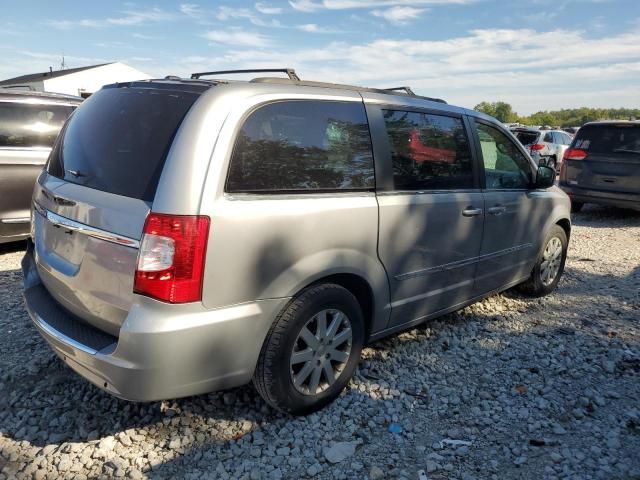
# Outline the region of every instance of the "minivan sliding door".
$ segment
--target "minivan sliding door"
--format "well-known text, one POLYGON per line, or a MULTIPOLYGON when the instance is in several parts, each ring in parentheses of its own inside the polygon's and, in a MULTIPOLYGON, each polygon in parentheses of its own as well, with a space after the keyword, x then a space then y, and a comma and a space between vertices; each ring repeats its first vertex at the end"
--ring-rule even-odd
POLYGON ((477 181, 469 140, 462 117, 454 114, 392 106, 386 107, 367 105, 367 111, 372 128, 376 158, 377 193, 379 205, 379 256, 387 271, 390 284, 392 308, 389 328, 411 322, 468 300, 472 297, 477 258, 480 251, 483 229, 483 199, 477 181))

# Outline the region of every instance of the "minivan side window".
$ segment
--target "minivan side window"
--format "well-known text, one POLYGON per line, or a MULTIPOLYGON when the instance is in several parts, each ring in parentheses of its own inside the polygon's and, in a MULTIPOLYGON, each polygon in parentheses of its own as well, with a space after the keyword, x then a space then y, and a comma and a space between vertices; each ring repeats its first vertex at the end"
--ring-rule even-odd
POLYGON ((486 181, 486 189, 490 190, 503 189, 526 189, 531 185, 532 175, 529 161, 520 151, 512 140, 508 138, 505 134, 496 128, 477 122, 475 124, 481 148, 486 181))
POLYGON ((447 116, 416 112, 393 110, 382 110, 391 149, 394 186, 395 190, 420 190, 463 189, 474 188, 471 151, 462 119, 447 116))
POLYGON ((67 118, 73 110, 73 106, 57 105, 26 104, 15 102, 0 102, 0 147, 28 148, 37 147, 47 148, 52 146, 59 132, 67 118))
POLYGON ((268 104, 257 109, 248 116, 237 136, 232 154, 227 181, 226 190, 233 193, 261 193, 354 190, 374 189, 375 183, 371 140, 364 105, 360 102, 291 100, 268 104))

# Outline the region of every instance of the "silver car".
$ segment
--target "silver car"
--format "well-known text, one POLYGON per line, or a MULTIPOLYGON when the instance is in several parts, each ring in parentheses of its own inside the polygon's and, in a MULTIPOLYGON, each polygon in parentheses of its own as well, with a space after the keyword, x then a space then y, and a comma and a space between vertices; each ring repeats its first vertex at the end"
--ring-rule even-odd
POLYGON ((566 132, 559 130, 540 130, 518 127, 510 130, 526 148, 537 165, 546 165, 559 171, 563 158, 565 152, 572 141, 572 137, 566 132))
POLYGON ((63 95, 0 88, 0 243, 22 240, 28 237, 30 216, 31 198, 35 182, 46 161, 52 146, 62 126, 70 114, 81 102, 82 98, 63 95))
POLYGON ((245 82, 174 78, 108 85, 84 102, 65 126, 33 193, 33 236, 23 263, 26 306, 35 326, 65 363, 95 385, 121 398, 142 401, 179 397, 239 386, 251 381, 270 406, 298 415, 314 411, 337 397, 355 372, 363 345, 460 308, 515 285, 533 295, 545 295, 555 289, 563 270, 571 226, 569 198, 553 184, 555 173, 545 166, 537 167, 514 137, 492 117, 407 92, 301 81, 288 69, 291 79, 264 77, 245 82))

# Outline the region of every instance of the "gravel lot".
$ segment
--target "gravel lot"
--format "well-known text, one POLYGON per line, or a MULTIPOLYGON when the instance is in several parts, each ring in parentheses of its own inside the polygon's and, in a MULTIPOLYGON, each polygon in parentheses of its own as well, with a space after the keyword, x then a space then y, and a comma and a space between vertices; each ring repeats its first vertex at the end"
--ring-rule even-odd
POLYGON ((339 400, 323 411, 304 418, 285 417, 266 407, 251 387, 161 403, 135 404, 117 400, 85 382, 57 359, 31 325, 21 301, 20 246, 0 247, 0 472, 0 478, 170 478, 295 478, 520 479, 565 478, 640 479, 640 213, 588 206, 575 218, 566 271, 558 291, 546 298, 533 300, 508 292, 367 348, 357 377, 339 400))

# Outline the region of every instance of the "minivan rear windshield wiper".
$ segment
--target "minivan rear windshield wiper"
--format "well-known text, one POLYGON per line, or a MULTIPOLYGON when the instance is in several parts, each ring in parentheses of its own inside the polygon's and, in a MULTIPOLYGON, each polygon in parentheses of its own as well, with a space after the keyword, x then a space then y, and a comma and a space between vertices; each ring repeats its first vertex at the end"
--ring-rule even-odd
POLYGON ((640 154, 640 150, 637 150, 620 148, 618 149, 614 149, 613 152, 616 153, 625 153, 640 154))

